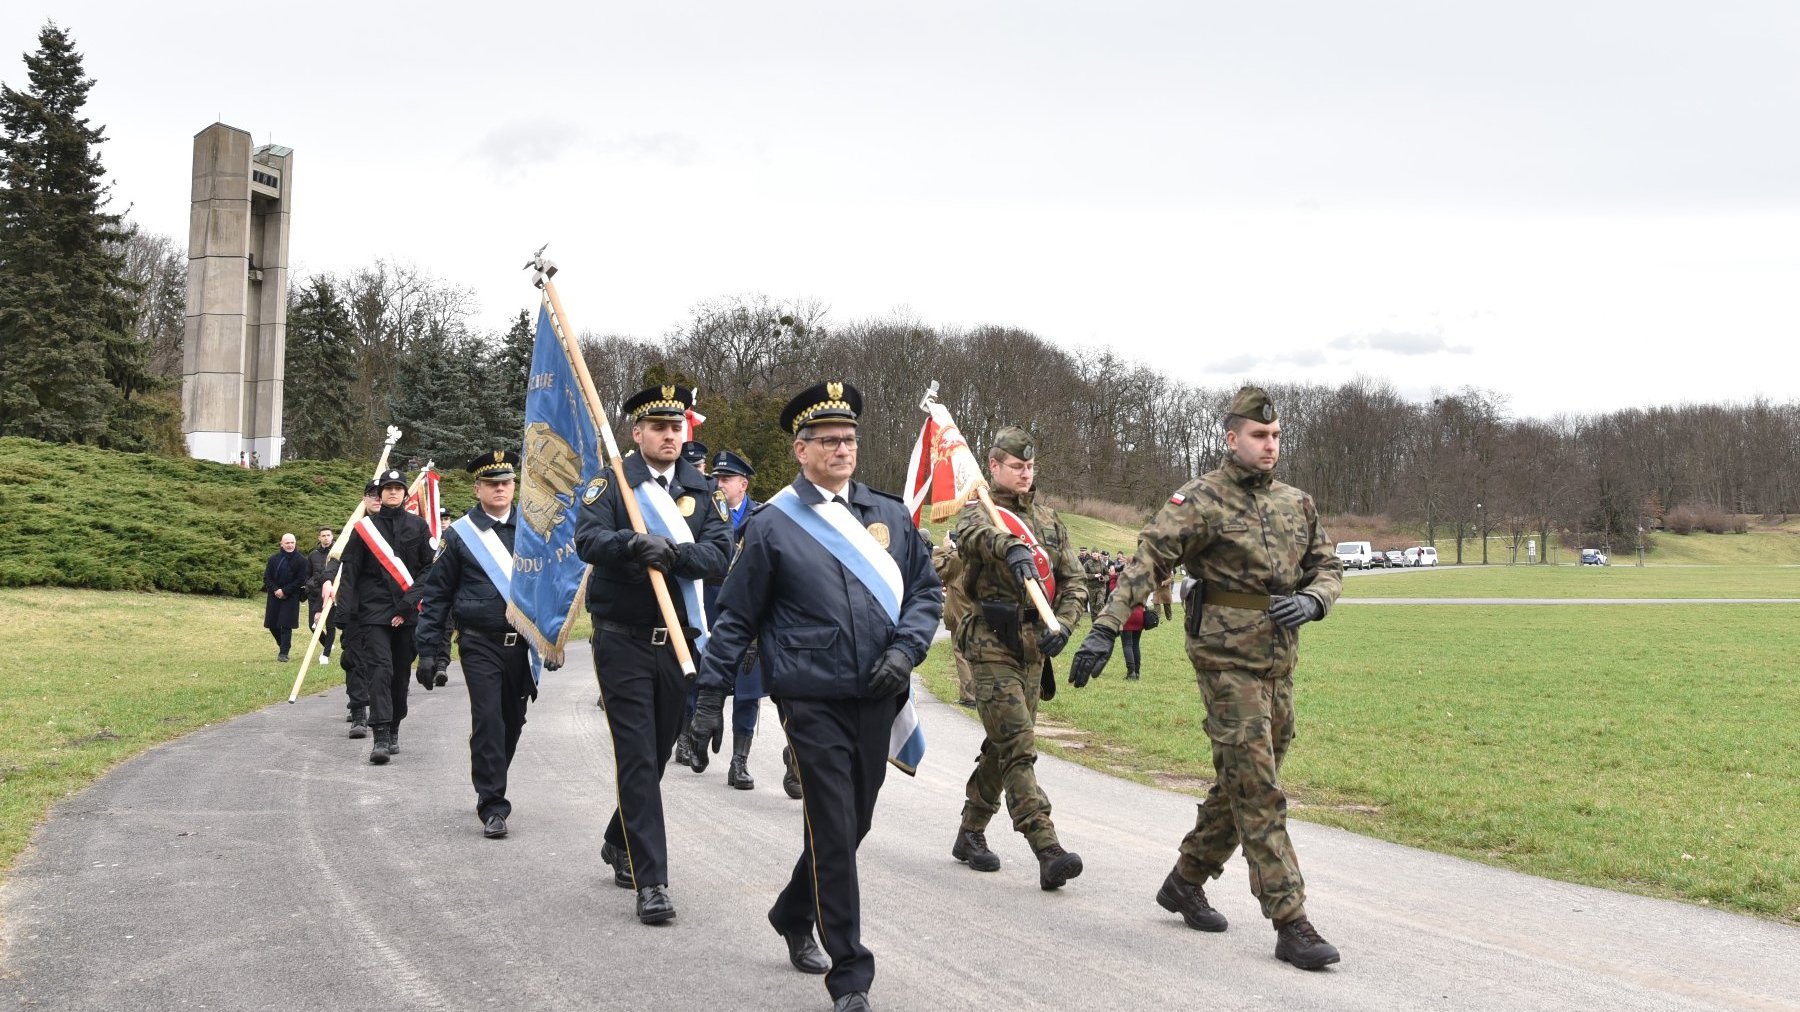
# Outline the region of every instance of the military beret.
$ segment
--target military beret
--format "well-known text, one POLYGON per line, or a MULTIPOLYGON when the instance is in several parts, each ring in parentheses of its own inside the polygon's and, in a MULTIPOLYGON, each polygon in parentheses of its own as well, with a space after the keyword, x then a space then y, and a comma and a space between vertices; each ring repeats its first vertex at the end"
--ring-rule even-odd
POLYGON ((1279 415, 1267 392, 1260 387, 1246 386, 1237 393, 1230 404, 1227 414, 1265 423, 1277 421, 1279 415))
POLYGON ((680 457, 691 465, 698 466, 705 462, 709 452, 707 447, 702 443, 690 440, 682 444, 680 451, 680 457))
POLYGON ((994 440, 993 448, 1003 451, 1017 459, 1029 461, 1034 458, 1034 442, 1032 436, 1023 428, 1011 424, 1000 429, 994 440))
POLYGON ((693 389, 667 385, 643 389, 625 401, 623 405, 623 412, 637 422, 652 418, 684 419, 695 398, 693 389))
POLYGON ((390 469, 381 473, 375 483, 381 489, 396 485, 402 488, 408 488, 408 483, 400 470, 390 469))
POLYGON ((466 470, 477 480, 503 481, 516 479, 515 469, 519 462, 519 455, 511 451, 494 450, 474 457, 466 466, 466 470))
POLYGON ((794 434, 809 425, 828 422, 856 425, 863 405, 862 395, 855 387, 841 381, 829 381, 812 386, 795 396, 784 408, 779 418, 779 423, 783 431, 794 434))
POLYGON ((721 450, 715 456, 712 463, 712 470, 715 475, 737 475, 745 477, 754 477, 755 471, 748 459, 737 453, 730 450, 721 450))

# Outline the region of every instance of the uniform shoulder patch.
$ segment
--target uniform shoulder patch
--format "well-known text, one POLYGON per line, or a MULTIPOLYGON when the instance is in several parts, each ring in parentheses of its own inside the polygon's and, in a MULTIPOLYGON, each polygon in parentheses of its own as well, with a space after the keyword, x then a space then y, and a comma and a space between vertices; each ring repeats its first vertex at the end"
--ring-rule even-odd
POLYGON ((728 523, 730 522, 730 507, 725 495, 721 490, 716 490, 711 494, 721 521, 728 523))
POLYGON ((595 478, 583 492, 582 498, 583 504, 592 504, 605 492, 608 483, 604 475, 595 478))
POLYGON ((1175 505, 1181 505, 1185 503, 1187 497, 1182 491, 1178 490, 1171 494, 1169 499, 1169 503, 1175 505))

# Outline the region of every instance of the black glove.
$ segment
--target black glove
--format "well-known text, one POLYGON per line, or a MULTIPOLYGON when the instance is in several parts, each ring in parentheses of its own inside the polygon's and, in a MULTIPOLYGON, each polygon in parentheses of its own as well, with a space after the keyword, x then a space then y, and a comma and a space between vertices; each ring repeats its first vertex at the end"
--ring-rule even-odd
POLYGON ((1323 616, 1323 606, 1315 597, 1305 594, 1272 597, 1269 612, 1272 619, 1285 628, 1294 629, 1307 622, 1316 621, 1323 616))
MULTIPOLYGON (((688 730, 690 750, 699 756, 709 742, 713 753, 717 754, 720 750, 723 738, 723 718, 722 713, 724 693, 711 689, 700 689, 697 694, 695 711, 688 730)), ((703 772, 703 764, 695 772, 703 772)))
POLYGON ((674 571, 678 559, 677 546, 669 539, 661 535, 645 533, 633 535, 628 548, 634 561, 645 569, 658 569, 668 574, 674 571))
POLYGON ((901 649, 892 646, 880 658, 870 673, 868 693, 869 698, 880 698, 905 692, 909 686, 913 663, 901 649))
POLYGON ((1078 689, 1084 687, 1090 679, 1100 675, 1110 657, 1117 633, 1104 627, 1095 626, 1077 651, 1070 665, 1070 683, 1078 689))
POLYGON ((1005 562, 1014 577, 1022 587, 1039 578, 1039 572, 1031 550, 1022 543, 1015 543, 1005 552, 1005 562))
POLYGON ((1154 629, 1161 621, 1156 605, 1152 603, 1144 606, 1142 622, 1142 630, 1147 631, 1154 629))
POLYGON ((435 684, 433 674, 426 662, 422 660, 415 669, 415 680, 427 690, 432 690, 435 684))
POLYGON ((562 666, 562 662, 545 660, 542 666, 544 671, 558 671, 562 666))
POLYGON ((1046 658, 1053 658, 1059 655, 1066 645, 1069 639, 1069 629, 1068 625, 1063 625, 1056 631, 1045 629, 1039 636, 1037 645, 1040 653, 1046 658))

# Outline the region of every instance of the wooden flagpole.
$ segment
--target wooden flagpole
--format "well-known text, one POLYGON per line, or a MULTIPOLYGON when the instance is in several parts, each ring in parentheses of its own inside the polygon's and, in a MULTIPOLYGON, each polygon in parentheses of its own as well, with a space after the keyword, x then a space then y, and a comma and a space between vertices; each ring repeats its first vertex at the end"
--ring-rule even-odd
MULTIPOLYGON (((551 322, 567 357, 573 366, 583 394, 603 441, 621 498, 634 532, 646 534, 646 527, 633 490, 626 478, 622 458, 604 408, 579 349, 572 336, 573 332, 551 279, 557 270, 555 264, 543 257, 541 248, 527 266, 534 269, 534 284, 542 290, 551 311, 551 322)), ((665 626, 669 632, 668 641, 685 675, 691 679, 696 675, 696 668, 686 640, 685 631, 672 601, 665 576, 661 571, 651 568, 646 571, 665 626)))
MULTIPOLYGON (((322 587, 329 586, 333 591, 332 596, 325 598, 312 630, 288 698, 290 704, 296 702, 299 691, 312 663, 336 600, 335 579, 323 582, 322 587)), ((328 561, 339 560, 356 525, 366 514, 364 502, 360 497, 358 504, 343 527, 328 555, 328 561)), ((391 452, 401 436, 401 429, 389 425, 383 449, 371 480, 377 480, 386 469, 391 452)))
MULTIPOLYGON (((1026 592, 1047 630, 1051 632, 1061 632, 1063 627, 1056 617, 1039 580, 1033 579, 1025 583, 1026 592)), ((996 505, 989 496, 988 484, 977 466, 975 470, 974 495, 981 503, 994 526, 1003 531, 1007 530, 996 505)), ((932 405, 936 405, 954 425, 954 420, 947 410, 937 399, 938 384, 934 380, 921 402, 920 406, 930 414, 932 405)), ((964 452, 972 454, 965 441, 963 445, 964 452)))

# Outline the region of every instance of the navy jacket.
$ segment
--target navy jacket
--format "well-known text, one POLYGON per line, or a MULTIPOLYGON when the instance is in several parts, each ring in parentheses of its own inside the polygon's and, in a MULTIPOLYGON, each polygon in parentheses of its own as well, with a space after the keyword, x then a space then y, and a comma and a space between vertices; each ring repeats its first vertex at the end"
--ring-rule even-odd
MULTIPOLYGON (((609 468, 590 488, 603 486, 596 496, 584 495, 575 538, 578 556, 593 566, 587 590, 587 606, 594 619, 636 626, 660 626, 664 624, 644 569, 632 561, 628 546, 634 533, 621 495, 633 495, 632 489, 619 489, 609 468)), ((692 507, 684 510, 693 543, 678 546, 677 578, 703 580, 726 573, 731 550, 731 530, 723 498, 712 481, 685 461, 677 460, 669 493, 680 508, 685 500, 692 507)), ((649 470, 640 454, 634 453, 623 460, 624 472, 633 486, 649 477, 649 470)), ((688 628, 698 628, 687 615, 684 595, 671 583, 669 592, 677 613, 688 628)))
POLYGON ((336 608, 341 616, 340 625, 387 625, 395 615, 401 615, 405 625, 415 624, 423 580, 433 561, 429 527, 424 520, 398 507, 384 507, 372 516, 372 523, 383 535, 412 577, 412 588, 404 593, 366 546, 361 536, 352 531, 348 545, 341 557, 336 608))
MULTIPOLYGON (((445 525, 440 553, 424 580, 415 640, 420 657, 433 657, 444 652, 453 619, 454 627, 496 634, 513 631, 506 617, 508 603, 487 575, 471 547, 452 526, 445 525)), ((496 522, 477 505, 467 513, 479 530, 492 529, 509 553, 513 550, 519 508, 515 505, 506 521, 496 522)))
MULTIPOLYGON (((852 481, 845 497, 862 525, 884 524, 888 531, 888 551, 901 570, 903 591, 898 625, 891 625, 883 609, 860 581, 816 540, 779 509, 761 506, 742 527, 742 546, 719 595, 719 613, 698 676, 698 686, 730 693, 733 678, 752 639, 759 639, 767 693, 774 698, 857 698, 867 694, 869 672, 887 649, 898 646, 916 665, 924 659, 941 618, 944 595, 923 540, 916 536, 909 512, 900 500, 852 481)), ((810 507, 823 501, 817 489, 802 476, 792 484, 802 503, 810 507)))

